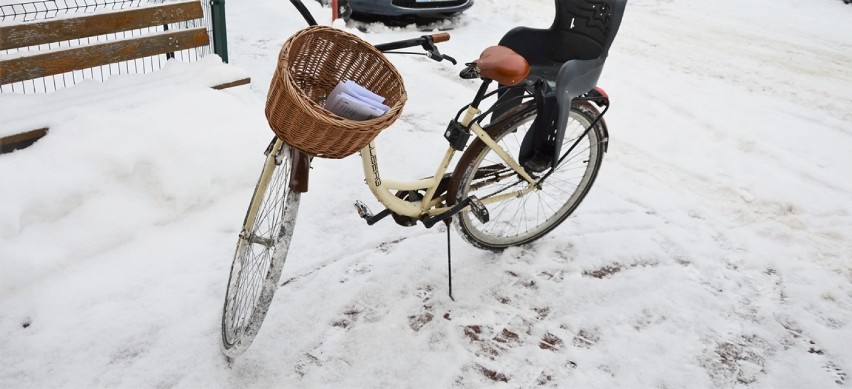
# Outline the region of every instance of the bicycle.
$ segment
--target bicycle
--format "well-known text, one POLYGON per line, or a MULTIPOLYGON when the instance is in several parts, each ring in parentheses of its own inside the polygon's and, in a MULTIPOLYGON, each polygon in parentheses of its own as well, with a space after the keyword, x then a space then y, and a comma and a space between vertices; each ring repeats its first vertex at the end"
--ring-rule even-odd
MULTIPOLYGON (((366 182, 375 198, 387 208, 375 215, 361 202, 354 203, 358 213, 370 226, 390 215, 399 225, 410 226, 420 223, 429 228, 442 221, 448 224, 454 216, 457 220, 457 229, 465 240, 477 247, 495 251, 532 242, 554 229, 573 212, 587 194, 596 177, 608 144, 608 131, 603 116, 609 108, 609 97, 596 84, 604 59, 621 20, 626 0, 555 0, 557 12, 554 24, 549 30, 517 28, 509 32, 498 45, 486 49, 477 61, 468 64, 460 74, 462 78, 481 78, 482 83, 470 104, 460 110, 444 132, 449 146, 432 177, 409 182, 386 179, 380 173, 375 142, 371 139, 360 151, 366 182), (596 41, 602 48, 598 58, 565 61, 561 58, 537 58, 532 40, 550 34, 550 38, 564 33, 563 27, 575 28, 577 21, 576 11, 586 3, 598 5, 594 13, 606 15, 610 23, 596 41), (498 100, 485 111, 479 110, 483 101, 496 96, 498 100), (457 152, 463 153, 451 172, 449 166, 457 152), (498 89, 489 92, 489 85, 498 82, 498 89)), ((253 341, 268 310, 283 268, 296 220, 301 193, 306 192, 311 155, 289 145, 277 135, 264 152, 266 158, 239 235, 227 288, 222 321, 222 351, 230 359, 242 354, 253 341)), ((449 39, 449 34, 441 33, 374 46, 383 53, 419 46, 434 60, 456 62, 453 58, 439 52, 435 44, 449 39)), ((291 0, 308 23, 315 27, 315 22, 300 0, 291 0)))

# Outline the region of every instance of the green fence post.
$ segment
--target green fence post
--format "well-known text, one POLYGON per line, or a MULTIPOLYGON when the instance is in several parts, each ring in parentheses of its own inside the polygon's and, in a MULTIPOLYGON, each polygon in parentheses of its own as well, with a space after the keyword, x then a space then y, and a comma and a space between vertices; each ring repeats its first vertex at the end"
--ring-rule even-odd
POLYGON ((225 5, 225 0, 210 0, 212 17, 213 30, 214 52, 221 57, 223 62, 228 63, 227 33, 226 30, 225 5))

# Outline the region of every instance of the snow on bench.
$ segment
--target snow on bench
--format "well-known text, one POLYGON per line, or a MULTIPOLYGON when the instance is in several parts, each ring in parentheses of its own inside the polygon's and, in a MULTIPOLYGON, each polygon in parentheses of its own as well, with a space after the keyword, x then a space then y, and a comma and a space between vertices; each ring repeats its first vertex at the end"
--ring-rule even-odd
MULTIPOLYGON (((70 115, 79 115, 79 111, 118 111, 156 100, 160 91, 178 86, 183 90, 203 89, 228 87, 232 81, 246 78, 245 71, 235 66, 223 64, 218 56, 207 56, 196 62, 190 63, 171 61, 162 69, 152 73, 114 76, 106 82, 87 80, 71 88, 66 88, 47 94, 0 94, 0 154, 28 146, 46 134, 49 128, 61 123, 70 115)), ((203 112, 186 112, 187 115, 196 114, 203 115, 203 112)), ((174 110, 183 110, 181 106, 175 106, 174 110)))
MULTIPOLYGON (((0 26, 0 49, 11 53, 0 56, 0 86, 28 80, 164 54, 170 59, 176 51, 206 46, 210 43, 206 28, 182 28, 174 24, 202 18, 203 12, 199 0, 189 0, 131 9, 104 12, 83 16, 45 20, 0 26), (158 26, 173 26, 165 30, 122 39, 90 43, 88 38, 158 26), (39 45, 39 51, 15 50, 39 45), (51 45, 59 42, 73 42, 63 45, 51 45)), ((120 86, 112 88, 108 82, 103 84, 102 93, 76 93, 63 90, 40 96, 0 94, 0 111, 3 123, 0 127, 0 154, 26 147, 47 134, 50 122, 43 119, 45 113, 75 107, 82 110, 84 102, 105 101, 119 92, 124 100, 130 92, 120 86)), ((250 83, 250 78, 242 71, 222 63, 217 56, 208 56, 191 64, 169 60, 165 69, 145 75, 144 85, 132 82, 126 83, 137 88, 148 88, 157 83, 184 83, 222 89, 250 83)), ((123 77, 141 77, 141 75, 128 75, 123 77)), ((62 117, 50 114, 46 117, 62 117)))

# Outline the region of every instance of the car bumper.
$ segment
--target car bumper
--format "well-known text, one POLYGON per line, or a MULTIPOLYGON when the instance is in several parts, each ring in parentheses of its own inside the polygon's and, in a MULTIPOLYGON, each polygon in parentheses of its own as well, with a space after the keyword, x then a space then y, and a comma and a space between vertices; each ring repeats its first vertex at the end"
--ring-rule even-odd
POLYGON ((459 13, 469 8, 473 5, 473 0, 432 1, 416 0, 349 0, 349 4, 354 12, 366 14, 396 16, 444 16, 459 13))

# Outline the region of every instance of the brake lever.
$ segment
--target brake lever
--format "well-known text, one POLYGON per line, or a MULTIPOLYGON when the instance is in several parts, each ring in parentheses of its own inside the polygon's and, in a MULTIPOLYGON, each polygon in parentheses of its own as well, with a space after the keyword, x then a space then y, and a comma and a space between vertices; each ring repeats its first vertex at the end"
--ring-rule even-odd
POLYGON ((447 55, 441 54, 435 44, 432 42, 431 37, 425 37, 427 38, 425 42, 423 42, 422 46, 426 52, 426 56, 435 61, 440 62, 446 60, 450 62, 455 66, 458 62, 453 58, 447 55))

